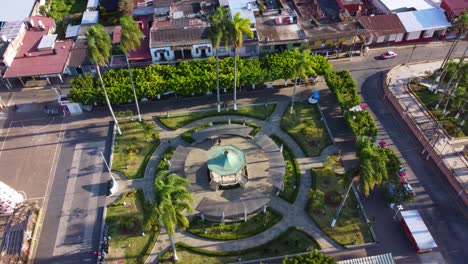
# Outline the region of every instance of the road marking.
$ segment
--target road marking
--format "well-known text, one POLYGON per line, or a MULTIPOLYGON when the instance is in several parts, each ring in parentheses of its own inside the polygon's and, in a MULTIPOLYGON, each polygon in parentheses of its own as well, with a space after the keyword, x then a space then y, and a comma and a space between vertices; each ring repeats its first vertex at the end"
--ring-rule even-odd
POLYGON ((11 127, 11 126, 13 122, 10 122, 10 124, 7 130, 7 132, 3 141, 0 151, 0 158, 3 152, 4 147, 10 131, 11 127))

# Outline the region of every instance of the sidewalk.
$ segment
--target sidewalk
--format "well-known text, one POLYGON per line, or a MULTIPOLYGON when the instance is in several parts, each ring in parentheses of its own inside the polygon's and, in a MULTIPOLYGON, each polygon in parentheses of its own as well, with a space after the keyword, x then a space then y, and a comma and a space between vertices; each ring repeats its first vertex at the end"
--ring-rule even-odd
POLYGON ((468 205, 468 195, 467 191, 468 185, 468 162, 456 147, 452 145, 452 141, 442 130, 438 129, 437 130, 441 137, 434 136, 437 126, 436 122, 421 103, 412 92, 408 90, 407 83, 413 78, 425 75, 428 71, 432 72, 440 67, 442 61, 434 61, 429 63, 402 65, 398 66, 392 69, 387 75, 385 90, 386 95, 389 100, 397 110, 402 118, 411 129, 420 142, 424 149, 422 153, 427 159, 432 158, 433 160, 445 175, 457 192, 460 199, 462 199, 465 206, 468 205))

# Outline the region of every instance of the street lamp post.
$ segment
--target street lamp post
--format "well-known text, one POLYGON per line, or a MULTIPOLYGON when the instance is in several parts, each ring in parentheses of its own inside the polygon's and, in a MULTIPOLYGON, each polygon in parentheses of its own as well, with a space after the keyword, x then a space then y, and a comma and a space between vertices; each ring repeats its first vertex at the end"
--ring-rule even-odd
POLYGON ((102 159, 103 159, 106 166, 112 182, 112 186, 109 191, 110 191, 111 194, 113 194, 117 188, 117 184, 114 177, 113 176, 111 172, 110 166, 108 164, 104 156, 102 151, 100 152, 102 159))
POLYGON ((404 209, 402 205, 398 205, 397 208, 397 210, 394 216, 393 217, 394 220, 397 220, 397 216, 400 211, 404 209))
POLYGON ((331 227, 333 228, 335 226, 338 219, 339 215, 346 200, 352 187, 353 183, 355 178, 353 178, 347 190, 346 194, 344 198, 341 202, 338 209, 336 214, 334 218, 332 220, 331 227))

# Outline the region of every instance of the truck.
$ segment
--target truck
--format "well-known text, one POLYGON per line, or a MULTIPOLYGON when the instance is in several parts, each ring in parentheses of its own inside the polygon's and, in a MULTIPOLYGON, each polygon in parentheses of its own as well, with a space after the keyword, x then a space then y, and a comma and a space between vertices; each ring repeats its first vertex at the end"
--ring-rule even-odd
POLYGON ((437 249, 437 245, 427 227, 422 218, 417 210, 409 210, 405 211, 401 211, 401 223, 405 232, 414 248, 417 253, 422 253, 429 252, 435 249, 437 249))

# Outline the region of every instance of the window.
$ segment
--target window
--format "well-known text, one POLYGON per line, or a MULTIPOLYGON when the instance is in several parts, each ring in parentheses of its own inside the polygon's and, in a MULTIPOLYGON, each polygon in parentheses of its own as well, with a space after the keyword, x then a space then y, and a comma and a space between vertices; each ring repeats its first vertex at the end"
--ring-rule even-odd
POLYGON ((300 48, 301 47, 301 43, 293 43, 293 48, 300 48))
POLYGON ((199 48, 196 48, 196 52, 198 55, 199 52, 199 48))
POLYGON ((322 46, 322 48, 326 46, 326 40, 322 40, 321 48, 322 46))

